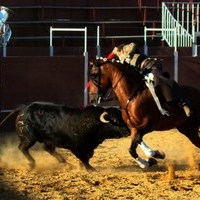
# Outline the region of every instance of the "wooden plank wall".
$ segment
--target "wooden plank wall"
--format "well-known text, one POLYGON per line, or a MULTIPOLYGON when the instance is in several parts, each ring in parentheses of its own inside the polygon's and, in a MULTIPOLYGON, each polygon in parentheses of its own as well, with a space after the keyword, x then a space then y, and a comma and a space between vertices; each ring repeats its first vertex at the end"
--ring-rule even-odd
POLYGON ((1 89, 0 96, 1 106, 1 110, 12 109, 19 104, 34 101, 50 101, 58 103, 65 103, 71 106, 83 106, 84 78, 84 56, 69 56, 41 57, 37 57, 10 57, 2 58, 1 63, 1 89))

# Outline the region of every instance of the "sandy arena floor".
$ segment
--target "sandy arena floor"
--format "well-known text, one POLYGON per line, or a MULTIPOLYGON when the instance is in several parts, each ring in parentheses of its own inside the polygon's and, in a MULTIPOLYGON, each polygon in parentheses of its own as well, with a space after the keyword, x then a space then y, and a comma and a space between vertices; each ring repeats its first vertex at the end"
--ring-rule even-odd
MULTIPOLYGON (((163 132, 154 132, 145 136, 145 142, 153 148, 161 150, 166 153, 166 159, 159 161, 158 165, 152 167, 144 170, 140 169, 133 160, 128 151, 130 143, 130 138, 108 140, 103 143, 96 149, 93 157, 90 162, 92 166, 96 168, 97 172, 88 172, 84 169, 80 169, 79 162, 68 150, 58 149, 65 157, 69 164, 60 164, 46 152, 42 151, 38 144, 31 151, 36 160, 37 166, 35 170, 29 171, 27 161, 17 148, 18 142, 15 134, 1 133, 1 135, 7 134, 0 141, 0 200, 76 200, 103 200, 118 199, 123 200, 127 199, 148 200, 171 200, 195 200, 200 199, 200 172, 199 168, 200 158, 200 150, 193 146, 189 140, 175 130, 163 132)), ((139 153, 143 156, 142 152, 138 149, 139 153)))

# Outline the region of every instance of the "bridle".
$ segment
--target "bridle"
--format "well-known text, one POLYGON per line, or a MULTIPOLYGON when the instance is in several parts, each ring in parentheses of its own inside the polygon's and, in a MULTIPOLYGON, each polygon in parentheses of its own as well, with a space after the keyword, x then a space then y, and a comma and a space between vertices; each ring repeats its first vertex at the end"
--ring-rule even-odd
MULTIPOLYGON (((104 93, 101 87, 101 79, 102 75, 101 72, 100 67, 107 62, 109 61, 105 58, 98 58, 100 59, 96 59, 93 63, 92 61, 92 67, 94 68, 96 69, 94 69, 96 73, 91 73, 91 70, 89 76, 89 77, 93 84, 97 87, 97 91, 96 93, 97 97, 96 98, 99 104, 99 101, 108 101, 112 100, 112 96, 111 98, 112 93, 112 89, 116 87, 118 83, 123 77, 123 76, 118 80, 114 87, 111 87, 113 88, 104 93)), ((91 93, 94 95, 95 95, 95 93, 91 93)))
POLYGON ((95 104, 99 104, 100 103, 102 99, 105 100, 107 100, 103 98, 103 90, 102 92, 101 87, 101 73, 100 68, 101 64, 100 66, 97 62, 93 63, 95 62, 92 62, 92 68, 90 69, 95 68, 96 73, 91 73, 91 72, 90 70, 89 77, 92 82, 97 88, 97 92, 95 93, 89 94, 91 95, 95 95, 96 97, 94 98, 94 102, 95 104))

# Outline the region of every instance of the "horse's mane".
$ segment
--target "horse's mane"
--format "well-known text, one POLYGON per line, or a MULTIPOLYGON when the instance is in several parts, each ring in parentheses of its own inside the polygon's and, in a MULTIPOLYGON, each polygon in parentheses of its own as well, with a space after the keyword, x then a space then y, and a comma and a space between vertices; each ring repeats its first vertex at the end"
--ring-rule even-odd
POLYGON ((106 58, 100 57, 101 58, 97 58, 94 60, 92 61, 96 64, 95 65, 99 67, 107 63, 109 63, 115 66, 119 69, 124 73, 131 73, 136 74, 142 77, 142 76, 137 69, 133 66, 132 66, 126 62, 123 63, 123 64, 118 61, 119 60, 113 59, 111 60, 106 58))
POLYGON ((103 65, 108 63, 109 64, 113 65, 115 67, 119 70, 125 75, 127 79, 129 79, 133 81, 135 79, 139 80, 143 80, 143 75, 141 75, 139 71, 133 66, 132 66, 126 62, 123 63, 123 64, 118 61, 119 60, 114 59, 110 60, 111 59, 101 58, 103 57, 95 59, 95 65, 99 67, 103 65))

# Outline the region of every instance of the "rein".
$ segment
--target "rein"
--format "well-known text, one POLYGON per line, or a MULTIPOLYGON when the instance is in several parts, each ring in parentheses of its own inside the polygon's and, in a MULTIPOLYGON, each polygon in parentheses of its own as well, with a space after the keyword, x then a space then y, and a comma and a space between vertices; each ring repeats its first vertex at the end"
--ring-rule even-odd
POLYGON ((140 89, 143 84, 143 80, 142 80, 139 85, 136 89, 134 92, 133 90, 133 92, 128 99, 126 103, 126 106, 123 108, 126 112, 129 118, 130 118, 128 112, 128 106, 131 101, 132 100, 135 95, 136 97, 136 94, 140 89))
MULTIPOLYGON (((130 118, 130 117, 128 113, 128 106, 131 101, 132 100, 134 96, 136 96, 137 93, 141 88, 144 84, 144 80, 142 79, 140 82, 139 86, 135 89, 129 97, 124 108, 123 108, 126 112, 127 113, 129 120, 130 118)), ((122 73, 122 74, 118 80, 114 85, 112 88, 113 90, 116 89, 117 86, 124 76, 124 73, 122 73)))
POLYGON ((118 84, 124 76, 124 75, 123 73, 116 83, 112 88, 113 88, 113 91, 117 86, 118 84))

